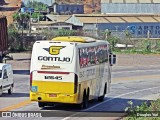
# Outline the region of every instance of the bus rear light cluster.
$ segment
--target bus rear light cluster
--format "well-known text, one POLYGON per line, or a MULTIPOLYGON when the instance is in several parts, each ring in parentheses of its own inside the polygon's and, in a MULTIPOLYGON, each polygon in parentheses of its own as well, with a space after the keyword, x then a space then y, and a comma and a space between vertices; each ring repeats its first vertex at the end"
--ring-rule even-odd
POLYGON ((75 74, 74 81, 74 93, 77 93, 78 85, 78 76, 79 75, 75 74))
POLYGON ((30 76, 30 88, 32 85, 32 77, 33 79, 32 75, 33 75, 31 71, 30 76))

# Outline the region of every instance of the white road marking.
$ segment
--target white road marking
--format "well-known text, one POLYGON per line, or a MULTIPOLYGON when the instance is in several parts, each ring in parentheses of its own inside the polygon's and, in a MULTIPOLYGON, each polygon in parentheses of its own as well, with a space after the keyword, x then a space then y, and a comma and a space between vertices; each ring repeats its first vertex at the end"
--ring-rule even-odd
POLYGON ((126 72, 124 73, 130 73, 143 72, 156 72, 154 71, 159 72, 160 72, 160 70, 156 69, 154 70, 135 70, 123 71, 124 70, 118 71, 112 71, 112 74, 122 73, 126 72))
MULTIPOLYGON (((104 103, 106 103, 115 99, 129 94, 133 94, 136 93, 148 90, 159 88, 159 86, 157 87, 155 87, 143 89, 135 91, 122 94, 109 99, 105 101, 95 105, 87 109, 81 111, 87 111, 96 107, 104 103)), ((71 115, 62 119, 63 120, 67 120, 71 118, 71 117, 75 117, 74 116, 79 114, 81 112, 77 112, 77 113, 71 115)))

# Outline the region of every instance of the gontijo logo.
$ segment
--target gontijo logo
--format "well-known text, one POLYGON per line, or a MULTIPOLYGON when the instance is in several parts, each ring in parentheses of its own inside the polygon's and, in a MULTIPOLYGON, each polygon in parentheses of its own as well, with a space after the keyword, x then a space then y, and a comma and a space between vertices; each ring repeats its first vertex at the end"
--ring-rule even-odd
POLYGON ((42 48, 45 50, 49 52, 49 54, 54 55, 58 55, 59 54, 61 49, 66 47, 64 46, 50 46, 48 50, 48 48, 42 48))
POLYGON ((50 54, 53 55, 58 55, 60 53, 60 49, 64 48, 66 46, 50 46, 49 51, 50 54))
MULTIPOLYGON (((71 58, 69 57, 55 56, 38 56, 38 61, 49 61, 64 62, 70 62, 71 60, 71 58)), ((60 54, 60 50, 63 48, 65 48, 65 46, 51 46, 48 48, 42 48, 45 50, 48 52, 49 52, 50 55, 56 55, 60 54)))

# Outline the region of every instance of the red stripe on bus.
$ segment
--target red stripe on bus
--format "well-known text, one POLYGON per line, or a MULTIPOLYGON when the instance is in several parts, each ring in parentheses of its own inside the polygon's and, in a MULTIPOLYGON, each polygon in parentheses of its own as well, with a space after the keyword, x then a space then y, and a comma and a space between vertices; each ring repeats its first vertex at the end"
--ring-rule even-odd
POLYGON ((38 71, 38 73, 51 74, 69 74, 69 72, 56 72, 44 71, 38 71))

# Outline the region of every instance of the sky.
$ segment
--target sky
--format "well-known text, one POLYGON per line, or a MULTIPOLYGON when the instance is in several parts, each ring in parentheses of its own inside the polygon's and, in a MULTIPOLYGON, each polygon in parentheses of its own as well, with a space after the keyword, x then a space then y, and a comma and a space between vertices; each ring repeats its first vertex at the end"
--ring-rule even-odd
POLYGON ((52 6, 52 3, 56 0, 22 0, 25 4, 29 1, 36 1, 44 3, 50 6, 51 4, 52 6))

